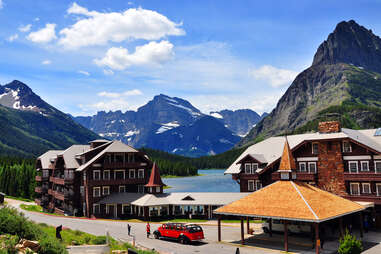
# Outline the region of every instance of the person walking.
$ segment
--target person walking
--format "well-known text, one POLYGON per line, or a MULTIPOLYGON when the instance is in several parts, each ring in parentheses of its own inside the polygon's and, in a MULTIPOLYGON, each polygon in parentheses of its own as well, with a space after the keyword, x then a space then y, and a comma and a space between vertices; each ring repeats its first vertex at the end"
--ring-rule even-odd
POLYGON ((149 238, 150 234, 150 226, 149 222, 147 222, 146 229, 147 234, 147 238, 149 238))
POLYGON ((127 223, 128 235, 130 235, 131 227, 131 226, 132 225, 128 224, 127 223))

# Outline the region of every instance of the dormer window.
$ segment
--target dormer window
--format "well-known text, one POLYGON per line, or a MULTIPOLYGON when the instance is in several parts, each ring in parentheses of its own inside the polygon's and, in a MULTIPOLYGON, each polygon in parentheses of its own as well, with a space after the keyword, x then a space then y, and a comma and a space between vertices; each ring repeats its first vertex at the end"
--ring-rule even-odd
POLYGON ((312 154, 313 154, 317 155, 319 152, 319 148, 318 143, 312 143, 312 154))
POLYGON ((245 174, 255 174, 258 168, 258 163, 246 163, 245 166, 245 174))
POLYGON ((352 152, 352 150, 350 142, 346 141, 343 141, 343 151, 344 153, 348 153, 352 152))

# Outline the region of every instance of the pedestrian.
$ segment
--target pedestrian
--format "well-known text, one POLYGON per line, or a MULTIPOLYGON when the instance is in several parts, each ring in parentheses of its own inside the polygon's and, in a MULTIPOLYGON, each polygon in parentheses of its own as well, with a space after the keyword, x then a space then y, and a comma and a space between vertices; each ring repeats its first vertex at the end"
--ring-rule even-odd
POLYGON ((62 225, 61 225, 57 227, 56 228, 56 238, 62 241, 61 233, 62 229, 62 225))
POLYGON ((147 234, 147 238, 149 238, 150 234, 150 226, 149 222, 147 222, 146 229, 147 234))
POLYGON ((238 247, 237 248, 235 254, 240 254, 240 251, 238 247))
POLYGON ((130 235, 131 227, 131 225, 129 224, 127 225, 128 231, 128 235, 130 235))

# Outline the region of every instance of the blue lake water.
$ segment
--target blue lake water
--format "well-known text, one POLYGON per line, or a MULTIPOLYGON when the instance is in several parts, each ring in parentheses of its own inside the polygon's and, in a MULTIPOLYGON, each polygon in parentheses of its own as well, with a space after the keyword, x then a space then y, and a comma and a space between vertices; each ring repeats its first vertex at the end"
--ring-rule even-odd
POLYGON ((172 187, 163 191, 167 192, 239 192, 239 184, 231 179, 231 175, 225 175, 223 174, 225 170, 215 169, 211 169, 209 170, 198 170, 198 172, 201 176, 188 177, 178 178, 163 178, 163 182, 167 185, 172 187))

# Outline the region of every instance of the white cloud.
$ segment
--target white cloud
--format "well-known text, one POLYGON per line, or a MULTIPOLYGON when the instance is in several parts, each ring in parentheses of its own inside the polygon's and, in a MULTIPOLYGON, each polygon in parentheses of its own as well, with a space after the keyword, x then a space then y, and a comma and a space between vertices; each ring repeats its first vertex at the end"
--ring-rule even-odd
POLYGON ((4 8, 3 7, 3 3, 2 0, 0 0, 0 9, 4 8))
POLYGON ((127 97, 130 96, 142 95, 142 93, 141 91, 137 89, 132 89, 134 90, 131 90, 120 93, 107 92, 105 91, 98 93, 98 96, 102 97, 113 98, 127 97))
POLYGON ((33 20, 36 22, 37 22, 41 19, 38 17, 37 17, 33 20))
POLYGON ((51 61, 47 59, 43 61, 42 60, 41 64, 46 65, 50 65, 51 63, 51 61))
POLYGON ((131 2, 128 2, 128 5, 133 5, 133 2, 129 1, 131 2))
POLYGON ((115 73, 113 71, 108 69, 104 69, 103 72, 105 75, 112 75, 115 73))
POLYGON ((26 32, 30 31, 30 30, 32 26, 32 24, 28 24, 24 26, 21 26, 17 29, 21 32, 26 32))
POLYGON ((59 44, 63 45, 65 48, 74 49, 85 46, 96 45, 104 45, 110 42, 120 42, 133 39, 156 40, 171 35, 185 35, 184 29, 178 28, 183 24, 177 24, 170 20, 165 16, 157 12, 140 8, 130 8, 123 12, 115 12, 103 13, 95 11, 91 11, 73 2, 71 7, 66 11, 70 14, 76 14, 86 17, 80 17, 76 23, 69 27, 65 28, 60 31, 61 38, 59 40, 59 44))
POLYGON ((80 104, 79 107, 83 110, 88 112, 88 111, 92 112, 95 111, 99 111, 103 110, 107 111, 124 110, 130 109, 130 104, 124 99, 117 99, 113 100, 105 102, 103 101, 91 104, 86 105, 80 104))
POLYGON ((86 76, 90 76, 90 73, 86 71, 80 70, 77 72, 80 74, 82 74, 86 76))
POLYGON ((109 49, 106 53, 105 57, 101 59, 95 59, 94 62, 99 66, 106 66, 111 69, 118 70, 123 70, 131 66, 136 65, 140 66, 147 65, 154 65, 158 66, 167 61, 170 60, 173 55, 173 44, 167 41, 162 41, 158 43, 153 41, 141 46, 137 46, 134 53, 130 54, 126 48, 120 47, 119 48, 113 47, 109 49))
POLYGON ((10 36, 6 39, 10 42, 12 42, 17 39, 18 39, 18 34, 15 34, 10 36))
POLYGON ((285 69, 279 69, 270 65, 263 65, 263 66, 257 69, 253 69, 249 71, 250 76, 254 78, 254 79, 261 80, 268 82, 272 87, 280 87, 286 85, 288 85, 294 80, 298 73, 294 71, 285 69))
POLYGON ((49 23, 44 26, 46 27, 34 32, 31 32, 27 37, 27 39, 33 42, 38 43, 47 43, 57 38, 55 32, 55 30, 56 24, 49 24, 49 23))

